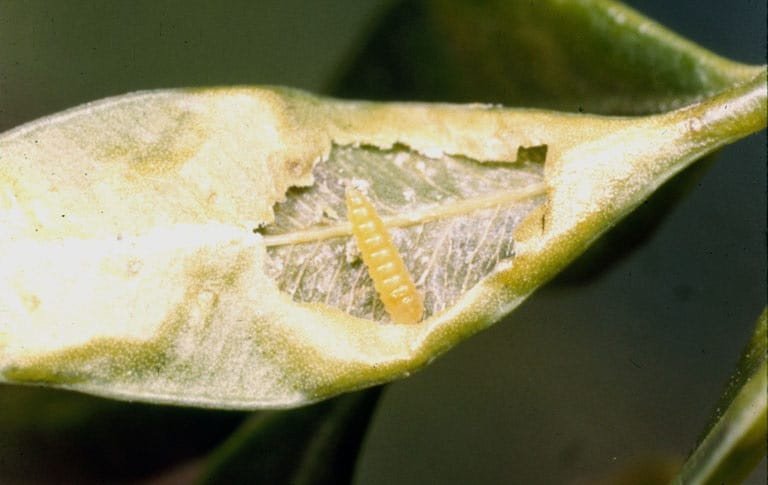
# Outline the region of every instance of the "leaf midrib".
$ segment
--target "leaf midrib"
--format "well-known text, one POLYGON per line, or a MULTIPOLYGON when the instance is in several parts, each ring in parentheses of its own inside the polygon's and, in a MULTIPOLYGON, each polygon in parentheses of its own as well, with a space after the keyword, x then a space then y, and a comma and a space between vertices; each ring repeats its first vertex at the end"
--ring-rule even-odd
MULTIPOLYGON (((548 188, 546 183, 538 182, 527 186, 521 189, 498 191, 487 195, 467 198, 443 204, 433 205, 406 215, 398 215, 381 217, 385 227, 405 227, 427 223, 431 221, 464 215, 475 211, 512 203, 544 195, 548 188)), ((272 247, 313 242, 340 237, 349 237, 352 233, 351 224, 347 221, 329 225, 317 225, 281 234, 262 236, 265 247, 272 247)))

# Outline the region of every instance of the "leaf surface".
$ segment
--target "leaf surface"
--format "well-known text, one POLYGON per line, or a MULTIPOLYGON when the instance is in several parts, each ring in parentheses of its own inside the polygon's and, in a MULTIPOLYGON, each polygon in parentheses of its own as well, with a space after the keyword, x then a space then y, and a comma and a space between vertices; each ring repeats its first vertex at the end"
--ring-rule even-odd
POLYGON ((743 482, 766 455, 766 440, 768 436, 768 376, 766 336, 768 325, 768 311, 764 310, 757 322, 751 340, 745 349, 734 373, 724 392, 716 410, 713 421, 708 427, 706 434, 686 462, 672 484, 739 483, 743 482))
POLYGON ((377 387, 342 396, 301 409, 263 412, 252 416, 215 451, 206 460, 206 470, 200 482, 204 484, 231 483, 239 481, 246 477, 252 483, 311 485, 351 483, 357 458, 362 446, 369 420, 373 414, 382 388, 377 387))
POLYGON ((346 97, 383 100, 407 100, 503 103, 507 105, 556 109, 564 111, 630 115, 668 111, 722 91, 751 77, 751 67, 724 58, 704 49, 621 3, 610 0, 543 0, 537 1, 407 0, 398 3, 376 27, 359 54, 334 84, 334 92, 346 97))

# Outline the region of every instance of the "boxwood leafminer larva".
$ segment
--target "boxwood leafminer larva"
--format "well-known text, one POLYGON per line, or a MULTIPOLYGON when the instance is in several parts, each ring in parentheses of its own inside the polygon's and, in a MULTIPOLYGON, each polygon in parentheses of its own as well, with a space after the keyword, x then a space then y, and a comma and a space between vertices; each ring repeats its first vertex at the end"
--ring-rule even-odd
POLYGON ((380 217, 369 199, 358 190, 348 185, 346 189, 346 204, 353 235, 360 251, 363 262, 367 267, 375 288, 386 310, 394 322, 404 324, 414 324, 420 321, 424 311, 422 295, 418 291, 400 255, 380 217))

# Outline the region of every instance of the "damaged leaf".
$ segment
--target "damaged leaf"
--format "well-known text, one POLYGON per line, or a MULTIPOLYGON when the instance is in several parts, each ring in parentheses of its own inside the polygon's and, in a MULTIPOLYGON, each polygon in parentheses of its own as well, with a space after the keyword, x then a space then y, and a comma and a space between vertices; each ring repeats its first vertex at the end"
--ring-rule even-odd
POLYGON ((291 90, 251 87, 144 92, 98 101, 0 134, 0 380, 72 389, 115 398, 206 407, 248 409, 297 406, 408 375, 457 343, 497 321, 582 252, 596 238, 644 200, 665 181, 703 155, 766 126, 766 69, 718 62, 711 64, 724 75, 714 91, 694 90, 679 109, 641 118, 607 117, 482 105, 417 104, 338 101, 291 90), (372 200, 424 299, 424 320, 414 325, 393 324, 384 310, 353 240, 344 202, 346 185, 358 186, 372 200))
POLYGON ((287 200, 277 206, 275 222, 262 230, 268 254, 267 269, 282 290, 303 301, 330 304, 353 315, 382 322, 390 321, 374 288, 366 266, 362 263, 347 220, 343 197, 345 183, 355 182, 366 186, 368 195, 391 233, 397 246, 425 301, 427 316, 436 314, 450 306, 502 261, 515 255, 513 240, 508 237, 527 213, 543 202, 546 190, 540 163, 484 163, 460 157, 443 156, 430 158, 401 147, 391 150, 345 147, 334 150, 329 160, 323 163, 312 187, 291 191, 287 200))
POLYGON ((251 88, 141 93, 95 103, 9 131, 0 138, 1 234, 0 323, 4 338, 0 363, 3 380, 64 387, 113 397, 227 408, 290 407, 406 375, 509 311, 670 176, 701 155, 765 125, 765 73, 756 68, 754 79, 721 95, 669 114, 629 119, 481 106, 355 103, 321 99, 293 91, 251 88), (426 318, 417 325, 391 325, 378 302, 367 274, 356 255, 342 202, 344 184, 353 181, 366 186, 425 297, 426 318), (546 162, 532 161, 529 155, 546 144, 546 162))

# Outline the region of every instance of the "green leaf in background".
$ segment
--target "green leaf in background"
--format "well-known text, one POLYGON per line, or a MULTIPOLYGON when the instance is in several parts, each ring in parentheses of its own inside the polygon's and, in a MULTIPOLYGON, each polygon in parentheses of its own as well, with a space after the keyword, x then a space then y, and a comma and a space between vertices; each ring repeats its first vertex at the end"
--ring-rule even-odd
POLYGON ((0 390, 0 481, 4 484, 75 483, 133 483, 184 460, 196 459, 211 451, 243 422, 245 413, 183 408, 109 400, 82 394, 34 387, 4 385, 0 390))
POLYGON ((768 388, 767 345, 768 311, 764 310, 757 322, 752 338, 744 352, 715 412, 714 421, 710 424, 706 435, 684 465, 682 470, 673 483, 677 485, 713 484, 720 483, 740 483, 746 479, 755 467, 766 455, 766 440, 768 436, 767 392, 768 388))
MULTIPOLYGON (((0 253, 4 257, 0 282, 0 331, 4 337, 0 365, 4 381, 45 384, 113 397, 211 407, 245 409, 297 406, 407 375, 460 341, 498 320, 578 255, 601 234, 648 197, 660 185, 702 155, 766 126, 765 68, 717 64, 740 80, 716 95, 675 111, 645 117, 619 118, 475 105, 382 104, 328 100, 289 90, 238 88, 156 91, 109 99, 34 122, 0 136, 0 253), (398 242, 426 300, 426 320, 414 326, 390 325, 355 254, 340 198, 345 183, 364 182, 398 242)), ((620 24, 648 29, 647 22, 627 14, 620 24)))
POLYGON ((334 85, 334 91, 347 98, 501 103, 510 106, 539 107, 567 111, 625 115, 654 113, 686 105, 751 78, 752 67, 730 61, 704 50, 620 3, 608 0, 475 1, 469 0, 401 1, 378 26, 361 52, 334 85))
POLYGON ((256 414, 245 423, 209 457, 201 483, 213 485, 237 483, 246 477, 249 483, 308 485, 337 484, 350 483, 368 424, 379 398, 382 389, 378 387, 339 397, 301 409, 282 411, 269 411, 256 414))

